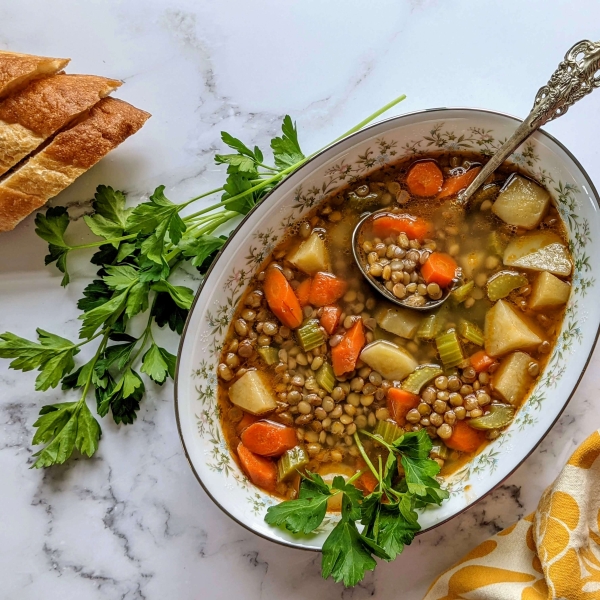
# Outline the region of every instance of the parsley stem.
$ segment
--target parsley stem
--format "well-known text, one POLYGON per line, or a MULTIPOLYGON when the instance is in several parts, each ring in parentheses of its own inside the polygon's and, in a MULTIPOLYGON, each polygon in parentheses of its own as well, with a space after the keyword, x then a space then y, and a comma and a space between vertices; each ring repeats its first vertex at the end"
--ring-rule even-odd
POLYGON ((270 166, 260 162, 256 162, 256 166, 257 165, 266 169, 270 171, 277 172, 278 170, 277 168, 273 167, 270 166))
POLYGON ((128 235, 109 239, 99 240, 95 242, 89 244, 77 245, 69 247, 69 251, 74 250, 82 249, 91 248, 97 247, 105 244, 109 244, 113 242, 118 242, 130 239, 137 237, 137 234, 130 234, 128 235))
POLYGON ((78 403, 80 407, 85 401, 92 379, 94 371, 95 366, 108 341, 110 333, 110 327, 102 331, 104 337, 98 347, 94 356, 92 360, 93 362, 88 375, 82 394, 81 398, 78 403))
POLYGON ((367 465, 373 474, 380 483, 381 481, 379 475, 365 451, 357 433, 355 431, 354 436, 355 442, 361 454, 367 465))
POLYGON ((91 337, 73 346, 76 348, 80 347, 90 342, 100 336, 104 334, 108 331, 108 329, 104 329, 102 330, 101 330, 91 337))
MULTIPOLYGON (((184 208, 190 204, 198 200, 208 196, 225 190, 221 187, 209 191, 192 198, 184 203, 180 204, 178 210, 180 210, 184 208)), ((214 206, 219 206, 218 204, 214 206)))
POLYGON ((367 469, 362 469, 364 470, 361 470, 356 473, 345 482, 348 484, 352 484, 357 480, 366 472, 367 472, 367 469))

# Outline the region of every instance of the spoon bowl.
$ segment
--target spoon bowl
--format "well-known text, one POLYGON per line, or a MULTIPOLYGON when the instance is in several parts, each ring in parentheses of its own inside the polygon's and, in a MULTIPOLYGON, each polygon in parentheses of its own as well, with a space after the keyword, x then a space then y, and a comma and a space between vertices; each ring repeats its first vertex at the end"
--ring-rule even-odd
POLYGON ((429 311, 440 307, 450 296, 451 292, 461 284, 461 278, 457 277, 448 288, 444 289, 441 298, 437 299, 428 299, 424 305, 420 306, 413 304, 411 300, 412 296, 405 298, 398 298, 389 290, 385 286, 381 281, 370 275, 367 269, 368 261, 362 246, 362 242, 361 235, 366 225, 379 214, 394 213, 390 208, 384 208, 371 212, 363 213, 359 221, 354 228, 351 241, 353 257, 358 267, 362 274, 372 287, 389 300, 397 305, 419 311, 429 311))

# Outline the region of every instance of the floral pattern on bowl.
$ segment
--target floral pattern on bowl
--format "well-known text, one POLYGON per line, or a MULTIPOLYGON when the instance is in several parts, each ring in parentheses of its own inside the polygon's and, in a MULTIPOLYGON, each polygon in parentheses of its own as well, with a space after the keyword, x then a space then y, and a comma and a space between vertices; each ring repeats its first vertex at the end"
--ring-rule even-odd
MULTIPOLYGON (((279 501, 251 485, 234 460, 224 440, 218 414, 216 369, 227 330, 241 296, 258 268, 293 223, 334 191, 389 162, 435 150, 473 150, 490 156, 516 128, 516 119, 496 113, 472 109, 436 109, 390 119, 362 131, 324 151, 281 184, 247 216, 227 243, 196 297, 181 341, 176 382, 176 415, 186 454, 198 479, 212 499, 234 519, 256 533, 277 542, 308 549, 319 549, 337 517, 329 514, 318 533, 303 538, 269 526, 263 521, 267 507, 279 501)), ((600 222, 597 192, 580 165, 558 142, 540 130, 510 158, 549 189, 569 231, 570 247, 575 262, 572 292, 559 337, 547 367, 510 427, 463 468, 443 481, 452 496, 443 504, 420 514, 422 529, 429 529, 458 514, 499 484, 531 453, 557 419, 576 388, 596 342, 600 320, 600 305, 593 299, 598 286, 594 274, 600 250, 600 222)))

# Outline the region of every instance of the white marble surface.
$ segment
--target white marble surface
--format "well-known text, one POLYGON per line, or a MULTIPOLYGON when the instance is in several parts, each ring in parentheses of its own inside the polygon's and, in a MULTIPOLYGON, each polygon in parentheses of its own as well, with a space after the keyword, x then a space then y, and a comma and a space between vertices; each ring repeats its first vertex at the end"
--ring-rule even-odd
MULTIPOLYGON (((535 93, 573 42, 597 35, 600 6, 596 0, 505 0, 501 3, 460 0, 316 1, 105 0, 101 2, 22 0, 0 0, 0 49, 74 57, 69 71, 103 74, 126 80, 118 96, 150 111, 154 115, 143 131, 89 172, 57 200, 71 205, 88 199, 99 182, 127 189, 134 199, 163 182, 174 200, 183 200, 220 182, 221 170, 211 163, 222 128, 264 146, 287 111, 298 121, 304 149, 315 150, 403 91, 409 97, 395 112, 454 105, 484 107, 525 116, 535 93)), ((597 351, 581 385, 559 422, 534 454, 497 491, 453 521, 420 537, 393 564, 383 564, 358 587, 349 591, 319 577, 319 556, 274 545, 237 526, 208 499, 186 465, 175 426, 172 385, 151 388, 134 427, 118 427, 105 418, 100 450, 92 460, 78 460, 48 471, 30 470, 32 423, 41 403, 62 398, 61 391, 33 392, 34 375, 9 371, 5 360, 0 365, 0 599, 158 599, 284 598, 421 598, 432 578, 483 539, 534 509, 543 488, 551 482, 574 447, 600 423, 597 395, 600 355, 597 351)), ((36 325, 75 338, 77 329, 75 302, 89 273, 84 262, 73 267, 74 282, 65 292, 55 271, 43 268, 44 243, 35 236, 30 218, 14 232, 0 236, 0 328, 31 338, 36 325)), ((600 104, 600 91, 547 128, 573 151, 596 182, 600 181, 597 114, 600 104)))

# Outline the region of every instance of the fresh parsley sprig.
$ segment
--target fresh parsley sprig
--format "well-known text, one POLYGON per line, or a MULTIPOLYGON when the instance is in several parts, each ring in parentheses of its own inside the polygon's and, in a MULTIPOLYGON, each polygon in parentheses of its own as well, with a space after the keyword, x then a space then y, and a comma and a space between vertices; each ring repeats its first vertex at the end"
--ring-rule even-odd
MULTIPOLYGON (((79 341, 73 342, 38 328, 38 342, 26 340, 9 332, 0 334, 0 358, 13 359, 9 367, 24 371, 39 370, 35 388, 42 391, 62 384, 62 389, 82 391, 78 401, 43 406, 37 421, 33 444, 47 444, 32 466, 44 467, 65 462, 76 448, 84 456, 92 456, 97 449, 101 431, 86 402, 89 391, 94 391, 97 413, 102 418, 110 413, 116 423, 129 424, 134 422, 146 389, 148 379, 159 385, 174 377, 176 357, 155 342, 153 331, 166 325, 177 334, 181 334, 194 294, 192 289, 171 283, 171 276, 186 262, 204 275, 227 238, 216 231, 234 218, 246 214, 276 185, 314 155, 305 156, 300 147, 296 126, 288 115, 282 123, 282 135, 271 140, 274 166, 266 164, 263 152, 256 146, 252 149, 226 132, 222 132, 222 142, 234 152, 215 156, 216 163, 228 165, 225 184, 177 205, 166 196, 164 186, 159 186, 146 202, 127 208, 125 193, 100 185, 92 202, 93 214, 83 217, 86 225, 100 240, 75 246, 68 239, 70 218, 66 207, 53 207, 35 217, 36 233, 48 243, 47 265, 54 263, 63 274, 61 286, 69 285, 68 259, 72 252, 96 249, 90 261, 99 268, 96 275, 85 288, 77 306, 82 311, 79 341), (183 210, 201 200, 215 194, 222 194, 218 202, 186 215, 183 210), (75 357, 84 345, 96 343, 93 359, 76 366, 75 357), (131 319, 143 313, 147 318, 145 330, 138 337, 132 334, 131 319)), ((336 141, 356 131, 402 100, 402 95, 341 136, 336 141)))
POLYGON ((358 434, 354 433, 354 440, 368 468, 377 479, 378 485, 367 497, 353 483, 363 475, 362 470, 347 481, 341 476, 335 477, 329 487, 317 473, 308 472, 302 475, 298 499, 286 501, 268 508, 265 521, 271 525, 283 527, 295 534, 310 534, 319 529, 325 517, 329 498, 342 494, 340 519, 323 544, 322 555, 322 574, 325 579, 330 576, 337 582, 341 581, 347 586, 353 586, 362 580, 366 572, 376 567, 375 557, 390 561, 403 551, 404 546, 411 543, 420 528, 417 510, 431 504, 439 505, 448 495, 435 478, 441 467, 428 457, 433 444, 425 430, 413 433, 406 433, 390 444, 381 438, 366 431, 359 432, 373 439, 389 452, 384 466, 381 459, 377 467, 371 461, 358 434))

